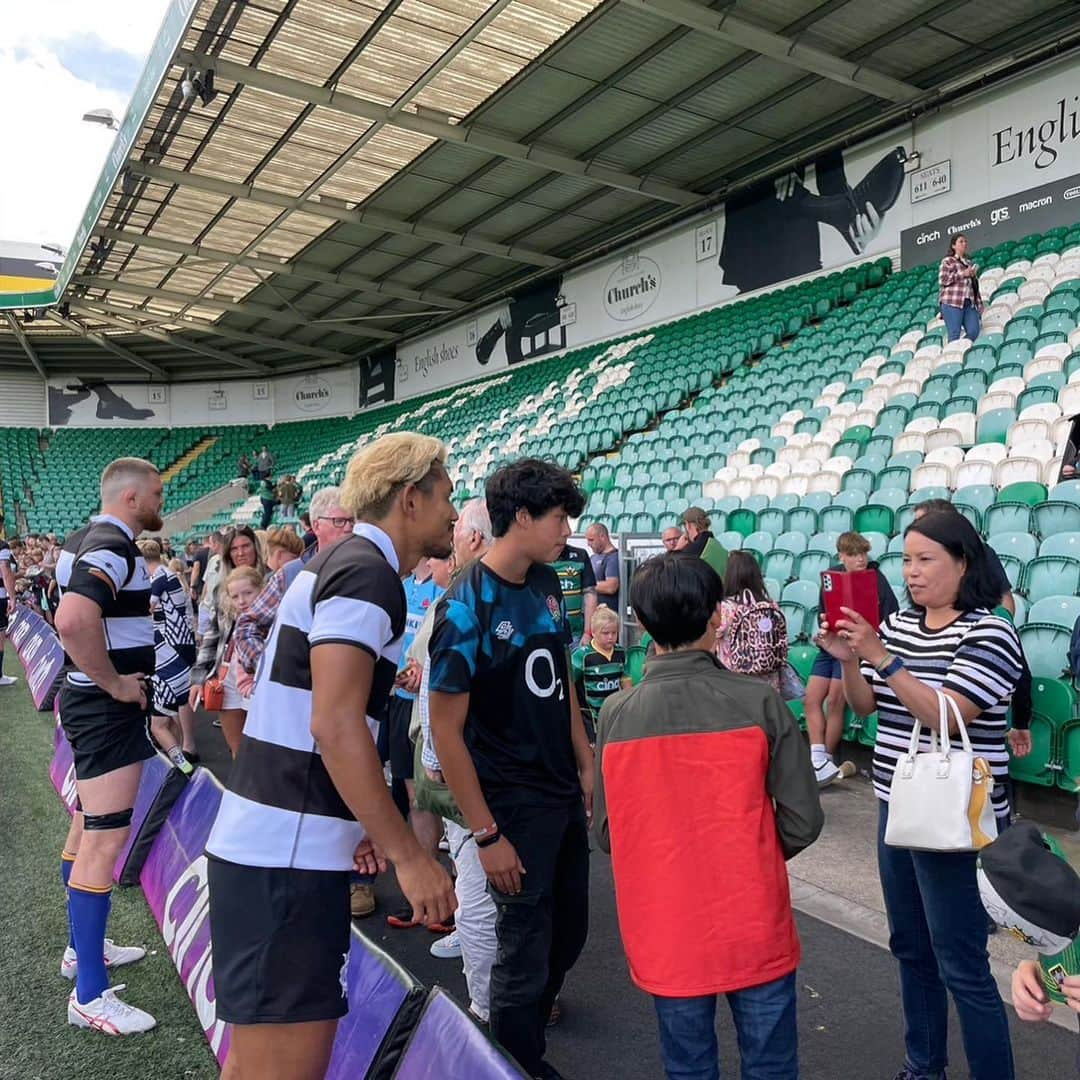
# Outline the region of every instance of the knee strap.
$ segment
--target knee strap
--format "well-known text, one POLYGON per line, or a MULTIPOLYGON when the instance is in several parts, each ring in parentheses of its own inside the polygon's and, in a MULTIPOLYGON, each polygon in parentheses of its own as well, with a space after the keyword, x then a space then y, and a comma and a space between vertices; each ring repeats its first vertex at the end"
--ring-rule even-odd
POLYGON ((98 831, 120 829, 130 827, 133 813, 133 807, 126 810, 99 815, 84 813, 84 829, 98 831))

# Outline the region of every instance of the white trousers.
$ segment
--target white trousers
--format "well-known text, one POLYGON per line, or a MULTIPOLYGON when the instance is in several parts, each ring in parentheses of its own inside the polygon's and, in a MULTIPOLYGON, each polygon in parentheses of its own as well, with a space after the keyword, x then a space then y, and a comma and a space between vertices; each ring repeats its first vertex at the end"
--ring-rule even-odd
POLYGON ((497 951, 495 904, 487 890, 487 877, 480 861, 478 849, 469 831, 452 821, 444 818, 451 856, 456 870, 455 890, 457 897, 456 927, 462 951, 463 967, 472 1009, 485 1021, 489 1020, 490 998, 490 975, 497 951))

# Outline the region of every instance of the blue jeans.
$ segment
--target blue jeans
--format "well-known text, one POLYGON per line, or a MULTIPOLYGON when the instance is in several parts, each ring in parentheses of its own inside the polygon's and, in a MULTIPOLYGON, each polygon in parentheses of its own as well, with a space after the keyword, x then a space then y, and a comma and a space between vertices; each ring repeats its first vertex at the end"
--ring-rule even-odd
POLYGON ((1013 1080, 1015 1074, 1006 1011, 991 973, 987 949, 987 917, 978 892, 975 854, 925 852, 887 846, 884 841, 889 805, 880 801, 878 844, 879 871, 890 930, 890 950, 899 962, 905 1029, 906 1066, 919 1078, 938 1080, 947 1066, 948 990, 956 1004, 971 1080, 1013 1080))
MULTIPOLYGON (((742 1064, 741 1080, 799 1080, 795 972, 771 982, 726 994, 735 1025, 742 1064)), ((659 1025, 662 1062, 668 1080, 719 1080, 719 1056, 715 1024, 717 994, 686 998, 653 997, 659 1025)))
POLYGON ((965 300, 963 307, 944 304, 940 305, 941 314, 946 326, 949 342, 958 339, 963 331, 971 341, 976 340, 979 334, 981 325, 979 314, 971 300, 965 300))

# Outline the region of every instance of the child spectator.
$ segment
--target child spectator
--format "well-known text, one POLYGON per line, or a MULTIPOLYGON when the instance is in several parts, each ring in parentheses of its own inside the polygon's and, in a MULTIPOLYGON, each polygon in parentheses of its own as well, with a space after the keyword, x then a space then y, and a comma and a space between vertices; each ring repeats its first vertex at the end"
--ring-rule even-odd
POLYGON ((724 671, 714 656, 723 590, 720 578, 704 560, 669 552, 646 561, 633 576, 630 601, 638 619, 657 644, 640 685, 609 697, 601 711, 597 741, 594 825, 599 845, 612 854, 619 922, 632 980, 655 999, 664 1069, 668 1078, 720 1075, 715 1016, 718 995, 727 995, 737 1031, 744 1075, 796 1080, 798 1073, 795 971, 801 958, 784 861, 814 842, 824 824, 817 788, 798 725, 779 695, 765 683, 724 671), (693 919, 670 918, 690 904, 696 913, 693 919))
POLYGON ((720 623, 717 629, 717 657, 726 670, 762 679, 779 692, 780 686, 780 673, 787 661, 788 643, 785 619, 778 605, 769 595, 757 561, 749 551, 732 551, 728 556, 720 623))
POLYGON ((619 619, 615 612, 604 606, 599 606, 594 612, 590 622, 591 642, 578 648, 572 655, 573 678, 583 705, 582 714, 590 744, 595 744, 596 738, 595 724, 604 701, 618 690, 630 688, 631 682, 627 674, 625 650, 618 645, 619 619))
MULTIPOLYGON (((824 649, 820 649, 813 665, 805 696, 805 715, 811 750, 811 759, 820 786, 827 786, 840 774, 835 759, 840 746, 844 720, 844 701, 840 663, 832 658, 824 649)), ((858 532, 851 531, 841 534, 837 541, 838 562, 830 569, 851 572, 872 569, 877 573, 879 623, 900 608, 888 579, 880 570, 877 563, 869 559, 870 542, 858 532)), ((824 599, 819 595, 819 611, 824 611, 824 599)))

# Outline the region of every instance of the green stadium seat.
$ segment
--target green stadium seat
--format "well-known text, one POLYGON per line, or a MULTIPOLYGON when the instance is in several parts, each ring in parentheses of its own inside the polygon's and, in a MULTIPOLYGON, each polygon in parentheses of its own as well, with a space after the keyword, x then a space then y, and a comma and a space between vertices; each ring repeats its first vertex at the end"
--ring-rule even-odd
POLYGON ((865 534, 869 531, 883 534, 887 537, 892 535, 894 530, 894 510, 886 506, 874 505, 867 505, 856 512, 853 523, 855 531, 865 534))
POLYGON ((996 534, 1012 532, 1031 532, 1032 513, 1029 504, 1021 502, 998 502, 991 506, 982 516, 983 526, 987 535, 992 537, 996 534))
POLYGON ((779 605, 785 619, 789 645, 799 642, 803 637, 803 627, 809 611, 799 602, 780 600, 779 605))
POLYGON ((1049 597, 1075 596, 1080 589, 1080 560, 1066 556, 1049 555, 1037 557, 1028 562, 1023 582, 1024 590, 1030 603, 1034 605, 1039 601, 1049 597))
POLYGON ((1022 758, 1011 757, 1009 770, 1011 779, 1052 787, 1056 779, 1055 764, 1059 756, 1061 735, 1074 716, 1076 709, 1076 698, 1074 688, 1065 680, 1043 677, 1033 679, 1032 686, 1033 713, 1030 727, 1032 746, 1031 753, 1022 758))
POLYGON ((1048 534, 1043 530, 1039 530, 1044 537, 1039 546, 1038 552, 1040 556, 1056 555, 1080 559, 1080 531, 1061 531, 1048 534))
POLYGON ((996 499, 996 503, 1024 503, 1031 508, 1047 500, 1047 489, 1044 484, 1032 482, 1020 482, 1008 485, 1000 490, 996 499))

